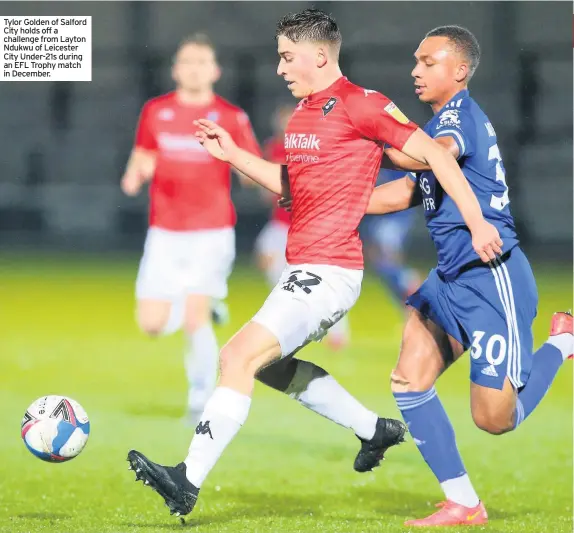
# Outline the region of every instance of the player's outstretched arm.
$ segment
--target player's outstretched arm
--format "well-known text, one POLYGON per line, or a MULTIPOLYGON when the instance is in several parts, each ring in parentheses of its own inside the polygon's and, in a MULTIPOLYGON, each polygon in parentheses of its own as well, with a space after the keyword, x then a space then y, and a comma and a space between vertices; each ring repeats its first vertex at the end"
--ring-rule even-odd
POLYGON ((228 132, 216 123, 206 119, 201 119, 193 122, 198 128, 196 136, 209 153, 214 157, 231 165, 239 172, 276 194, 282 194, 281 179, 281 165, 269 162, 249 152, 238 147, 228 132))
MULTIPOLYGON (((428 164, 422 163, 410 157, 396 148, 385 148, 385 154, 392 164, 390 167, 383 166, 386 168, 393 168, 413 172, 422 172, 432 170, 428 164)), ((448 136, 442 136, 435 139, 434 140, 452 154, 455 159, 458 159, 459 153, 459 147, 452 137, 448 136)))
POLYGON ((420 204, 420 198, 416 193, 416 183, 406 175, 405 177, 386 183, 375 188, 371 195, 367 209, 366 214, 386 214, 404 210, 414 206, 420 204))
POLYGON ((153 176, 155 169, 156 157, 154 152, 139 147, 133 149, 127 164, 126 169, 121 181, 121 188, 126 195, 135 196, 139 191, 144 183, 150 180, 153 176))
POLYGON ((430 167, 444 190, 454 201, 471 233, 473 238, 473 247, 483 261, 487 262, 496 258, 496 254, 501 254, 502 241, 496 228, 484 219, 478 200, 471 187, 451 153, 421 130, 417 129, 409 138, 403 146, 402 151, 410 157, 430 167))

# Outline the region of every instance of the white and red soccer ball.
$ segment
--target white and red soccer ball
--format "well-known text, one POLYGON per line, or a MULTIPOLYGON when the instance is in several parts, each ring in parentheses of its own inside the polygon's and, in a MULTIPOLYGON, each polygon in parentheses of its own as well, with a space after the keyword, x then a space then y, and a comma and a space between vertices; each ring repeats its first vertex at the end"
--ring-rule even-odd
POLYGON ((50 395, 39 398, 29 406, 22 420, 21 427, 21 434, 25 444, 31 453, 42 460, 50 462, 65 462, 79 455, 86 445, 90 431, 90 424, 87 414, 80 404, 70 398, 62 396, 50 395))

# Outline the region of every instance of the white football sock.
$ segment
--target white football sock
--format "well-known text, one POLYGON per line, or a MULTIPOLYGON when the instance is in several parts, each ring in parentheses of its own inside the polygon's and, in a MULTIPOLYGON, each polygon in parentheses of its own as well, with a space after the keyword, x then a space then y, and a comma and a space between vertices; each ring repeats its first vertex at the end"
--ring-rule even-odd
POLYGON ((185 309, 185 300, 182 298, 173 301, 171 305, 170 314, 167 322, 162 330, 162 335, 170 335, 178 331, 182 327, 184 319, 185 309))
POLYGON ((192 423, 197 423, 207 401, 213 392, 216 384, 219 355, 217 341, 211 324, 206 324, 194 332, 187 334, 188 347, 185 356, 185 368, 189 387, 188 398, 188 407, 189 415, 193 418, 192 423))
POLYGON ((187 478, 195 487, 199 488, 225 449, 233 439, 247 418, 251 402, 251 398, 234 390, 224 387, 217 387, 207 403, 190 445, 187 457, 184 462, 187 468, 186 474, 187 478))
POLYGON ((574 335, 567 333, 563 333, 556 335, 550 336, 546 342, 554 346, 559 349, 561 353, 564 360, 566 360, 573 352, 574 335))
POLYGON ((447 499, 466 507, 473 508, 479 504, 480 500, 473 487, 468 474, 465 474, 459 477, 445 481, 440 484, 447 499))
POLYGON ((339 384, 334 378, 321 368, 307 361, 298 360, 298 365, 294 376, 285 393, 309 409, 342 426, 351 429, 362 439, 369 440, 374 436, 378 419, 378 415, 365 407, 339 384))

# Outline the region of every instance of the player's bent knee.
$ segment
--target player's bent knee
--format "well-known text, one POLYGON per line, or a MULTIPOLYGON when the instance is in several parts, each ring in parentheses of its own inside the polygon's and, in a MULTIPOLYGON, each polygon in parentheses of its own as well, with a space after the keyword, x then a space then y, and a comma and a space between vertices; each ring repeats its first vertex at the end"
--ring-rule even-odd
POLYGON ((513 429, 513 424, 511 418, 505 413, 497 412, 490 409, 474 409, 472 412, 473 421, 478 428, 492 435, 501 435, 510 431, 513 429))
POLYGON ((413 373, 412 376, 410 373, 394 370, 391 374, 391 389, 393 393, 416 392, 423 392, 429 390, 434 386, 436 379, 434 375, 428 374, 413 373))
POLYGON ((160 336, 163 332, 167 322, 167 317, 163 317, 161 314, 143 313, 139 312, 138 315, 138 324, 141 330, 148 335, 153 337, 160 336))
POLYGON ((391 385, 391 389, 393 393, 399 393, 410 392, 410 384, 409 380, 399 373, 393 370, 390 377, 391 385))
POLYGON ((243 375, 255 376, 260 369, 260 365, 257 357, 253 354, 248 353, 234 346, 232 342, 221 349, 219 362, 220 366, 220 373, 222 377, 236 376, 245 376, 243 375))
POLYGON ((137 308, 137 319, 138 325, 143 332, 151 336, 157 336, 162 335, 169 320, 171 309, 171 303, 166 301, 152 300, 139 300, 137 308))

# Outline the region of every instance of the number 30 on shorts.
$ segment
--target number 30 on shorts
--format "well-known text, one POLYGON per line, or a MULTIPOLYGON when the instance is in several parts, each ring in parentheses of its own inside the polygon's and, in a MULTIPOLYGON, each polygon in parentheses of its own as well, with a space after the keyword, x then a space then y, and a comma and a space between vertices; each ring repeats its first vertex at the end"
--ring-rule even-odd
POLYGON ((486 332, 477 330, 473 332, 473 340, 470 353, 471 357, 476 360, 480 358, 484 353, 488 363, 495 366, 500 364, 506 359, 507 344, 506 340, 502 335, 496 334, 492 335, 486 340, 484 339, 486 332))

